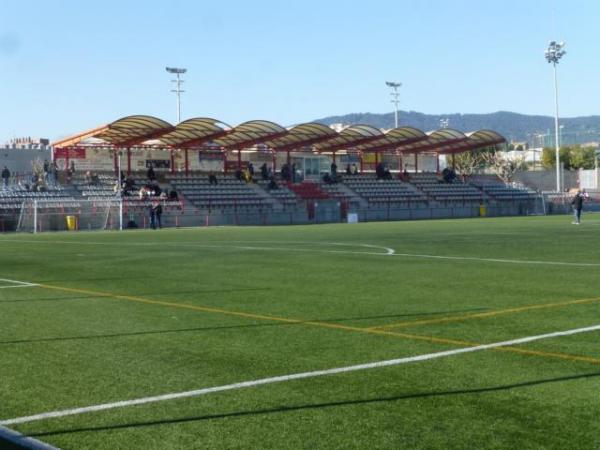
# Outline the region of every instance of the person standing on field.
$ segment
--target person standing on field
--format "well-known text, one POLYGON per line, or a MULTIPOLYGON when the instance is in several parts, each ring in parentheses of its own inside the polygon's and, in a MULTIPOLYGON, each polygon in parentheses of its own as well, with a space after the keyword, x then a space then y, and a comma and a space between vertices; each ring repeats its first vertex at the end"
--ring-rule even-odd
POLYGON ((581 213, 584 199, 584 195, 581 190, 578 190, 574 198, 572 199, 571 204, 573 206, 574 216, 574 222, 571 223, 574 224, 580 225, 581 213))

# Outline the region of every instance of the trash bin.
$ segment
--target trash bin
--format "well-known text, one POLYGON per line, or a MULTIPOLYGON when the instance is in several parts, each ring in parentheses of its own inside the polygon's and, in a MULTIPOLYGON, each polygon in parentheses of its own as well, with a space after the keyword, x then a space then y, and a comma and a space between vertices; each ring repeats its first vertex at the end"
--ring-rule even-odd
POLYGON ((66 216, 66 220, 67 228, 68 231, 75 231, 77 228, 77 221, 76 216, 66 216))
POLYGON ((479 216, 481 217, 485 217, 487 212, 487 209, 485 205, 480 205, 479 208, 479 216))

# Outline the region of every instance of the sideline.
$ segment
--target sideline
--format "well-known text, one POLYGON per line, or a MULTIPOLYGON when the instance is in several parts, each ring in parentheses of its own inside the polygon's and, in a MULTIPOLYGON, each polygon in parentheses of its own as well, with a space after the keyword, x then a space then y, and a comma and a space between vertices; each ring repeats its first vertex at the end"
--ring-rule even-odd
POLYGON ((295 380, 319 377, 338 374, 392 366, 441 358, 460 354, 469 353, 509 346, 546 339, 596 331, 600 331, 600 325, 514 339, 510 340, 439 352, 349 366, 272 377, 182 392, 165 394, 129 400, 120 401, 70 409, 53 411, 0 421, 0 425, 11 425, 20 424, 48 419, 100 411, 191 397, 195 397, 213 393, 240 389, 295 380))

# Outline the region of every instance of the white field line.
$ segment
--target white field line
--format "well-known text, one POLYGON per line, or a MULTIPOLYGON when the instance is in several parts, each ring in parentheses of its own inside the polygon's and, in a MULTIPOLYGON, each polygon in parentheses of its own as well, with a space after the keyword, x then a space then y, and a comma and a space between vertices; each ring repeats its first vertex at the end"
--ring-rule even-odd
MULTIPOLYGON (((221 249, 267 251, 308 252, 350 254, 384 256, 397 256, 411 258, 419 258, 456 261, 457 260, 508 264, 541 265, 576 267, 600 267, 600 263, 530 260, 474 257, 443 255, 436 255, 412 253, 398 253, 393 248, 368 244, 352 243, 354 244, 336 243, 297 243, 289 241, 254 241, 254 242, 274 244, 291 244, 286 247, 270 247, 250 245, 227 245, 201 244, 194 242, 162 242, 158 244, 154 242, 123 243, 111 242, 101 242, 49 241, 0 239, 0 242, 17 242, 43 244, 101 245, 134 246, 177 246, 221 249), (357 251, 347 250, 335 250, 298 248, 298 245, 345 246, 370 248, 383 250, 380 252, 357 251)), ((228 241, 232 243, 241 241, 228 241)))
POLYGON ((12 283, 12 285, 4 286, 0 286, 0 289, 11 288, 33 287, 38 286, 38 284, 20 281, 16 280, 6 279, 0 278, 0 283, 4 282, 7 283, 12 283))
POLYGON ((395 256, 420 258, 449 260, 459 260, 484 262, 503 263, 515 264, 538 265, 572 266, 587 267, 600 267, 600 263, 567 262, 561 261, 524 260, 513 259, 491 258, 470 257, 458 256, 431 255, 425 254, 395 253, 392 255, 395 256))
POLYGON ((398 365, 435 359, 466 353, 471 353, 501 347, 517 345, 539 340, 596 331, 600 331, 600 325, 527 337, 487 344, 433 353, 394 359, 336 368, 291 374, 235 383, 231 384, 176 393, 172 393, 135 399, 55 411, 20 417, 0 421, 0 425, 14 425, 43 420, 125 407, 199 396, 220 392, 240 389, 263 385, 338 374, 398 365))
MULTIPOLYGON (((92 245, 97 246, 115 245, 120 247, 127 246, 148 246, 155 247, 159 246, 190 247, 241 250, 270 251, 305 252, 330 253, 386 256, 395 254, 395 250, 387 247, 369 244, 353 243, 331 243, 327 242, 315 243, 308 242, 304 243, 281 241, 254 241, 259 243, 280 244, 289 245, 287 246, 278 247, 254 246, 252 241, 248 242, 251 245, 227 245, 205 244, 194 242, 131 242, 127 243, 87 241, 83 242, 71 241, 21 240, 0 239, 0 242, 48 244, 92 245), (298 248, 299 245, 330 246, 337 246, 358 247, 381 250, 377 252, 344 250, 328 250, 321 248, 308 249, 306 248, 298 248)), ((226 241, 229 242, 243 242, 241 241, 226 241)))

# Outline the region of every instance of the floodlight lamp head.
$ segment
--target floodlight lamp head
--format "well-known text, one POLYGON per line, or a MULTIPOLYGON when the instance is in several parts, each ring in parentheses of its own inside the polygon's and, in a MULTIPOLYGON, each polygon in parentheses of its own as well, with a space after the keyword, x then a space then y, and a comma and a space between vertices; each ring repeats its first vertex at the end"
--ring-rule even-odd
POLYGON ((166 71, 170 73, 181 74, 183 74, 187 72, 187 69, 183 68, 166 67, 166 71))
POLYGON ((398 82, 394 82, 386 81, 386 85, 389 87, 396 88, 401 87, 402 84, 398 82))

